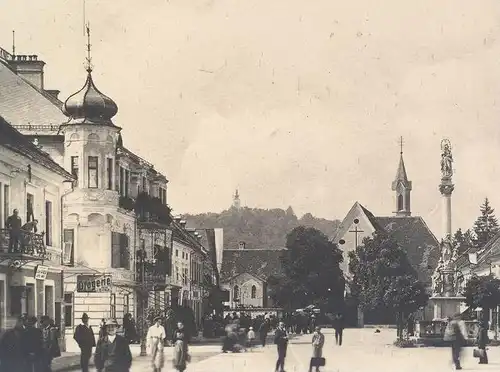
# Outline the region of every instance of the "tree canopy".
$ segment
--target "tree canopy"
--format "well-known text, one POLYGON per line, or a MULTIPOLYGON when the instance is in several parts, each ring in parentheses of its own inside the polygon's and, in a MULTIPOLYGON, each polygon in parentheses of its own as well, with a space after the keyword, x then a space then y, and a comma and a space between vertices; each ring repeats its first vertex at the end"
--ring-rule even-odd
POLYGON ((364 239, 363 244, 354 251, 349 252, 349 270, 352 278, 351 287, 351 294, 358 302, 363 311, 388 316, 387 312, 391 312, 397 316, 398 322, 398 334, 401 335, 403 318, 414 312, 427 304, 428 298, 425 285, 418 280, 416 272, 411 265, 405 252, 398 246, 397 242, 392 239, 384 232, 376 232, 373 237, 364 239))
POLYGON ((499 229, 499 225, 494 213, 494 209, 490 205, 488 198, 485 198, 484 202, 480 207, 480 215, 475 222, 473 229, 475 237, 474 241, 474 245, 479 248, 483 247, 486 243, 498 233, 499 229))
POLYGON ((328 237, 318 230, 313 228, 300 226, 295 228, 288 234, 286 245, 289 254, 283 259, 283 276, 279 278, 270 278, 271 296, 278 305, 291 309, 304 307, 313 304, 331 309, 343 305, 343 298, 345 285, 342 271, 339 266, 342 261, 342 253, 335 244, 329 241, 328 237))
POLYGON ((500 279, 495 278, 493 275, 481 276, 473 275, 467 282, 463 294, 466 305, 473 309, 479 308, 480 307, 484 309, 492 309, 499 305, 500 305, 500 279))

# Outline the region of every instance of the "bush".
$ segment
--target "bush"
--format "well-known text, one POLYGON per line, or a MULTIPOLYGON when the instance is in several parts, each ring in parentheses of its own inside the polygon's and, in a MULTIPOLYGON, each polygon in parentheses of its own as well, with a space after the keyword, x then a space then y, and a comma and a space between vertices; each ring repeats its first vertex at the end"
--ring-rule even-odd
POLYGON ((411 340, 401 339, 399 339, 393 342, 394 347, 395 346, 401 348, 411 348, 415 347, 415 343, 411 340))

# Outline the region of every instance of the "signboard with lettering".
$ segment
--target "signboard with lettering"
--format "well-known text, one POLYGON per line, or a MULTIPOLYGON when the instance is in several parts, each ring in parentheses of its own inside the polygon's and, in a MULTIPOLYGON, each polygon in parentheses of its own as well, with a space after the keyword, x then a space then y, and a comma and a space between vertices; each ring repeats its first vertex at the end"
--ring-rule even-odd
POLYGON ((48 267, 46 266, 41 265, 37 265, 35 269, 35 276, 34 276, 36 280, 45 280, 47 276, 48 272, 48 267))
POLYGON ((77 275, 77 292, 93 293, 106 292, 110 292, 112 283, 111 275, 77 275))

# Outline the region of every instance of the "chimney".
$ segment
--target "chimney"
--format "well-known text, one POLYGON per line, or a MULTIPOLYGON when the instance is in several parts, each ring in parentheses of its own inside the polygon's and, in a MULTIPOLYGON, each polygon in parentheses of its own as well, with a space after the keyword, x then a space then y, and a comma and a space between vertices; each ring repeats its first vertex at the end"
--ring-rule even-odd
POLYGON ((44 90, 44 68, 45 62, 38 60, 38 55, 14 55, 9 62, 10 66, 16 73, 27 81, 35 86, 40 89, 44 90))
POLYGON ((246 245, 245 242, 241 241, 239 243, 239 248, 240 250, 244 250, 246 245))
POLYGON ((185 228, 186 227, 186 223, 188 223, 184 220, 182 220, 179 222, 182 228, 185 228))
POLYGON ((58 95, 60 94, 60 90, 46 90, 44 91, 53 97, 57 99, 58 99, 58 95))

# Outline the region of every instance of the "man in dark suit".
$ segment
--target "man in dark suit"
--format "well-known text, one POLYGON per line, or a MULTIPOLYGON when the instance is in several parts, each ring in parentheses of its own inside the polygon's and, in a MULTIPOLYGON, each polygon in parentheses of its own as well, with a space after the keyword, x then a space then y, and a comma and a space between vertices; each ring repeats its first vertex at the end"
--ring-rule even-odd
POLYGON ((98 372, 128 372, 131 366, 132 361, 132 357, 128 342, 124 337, 116 334, 116 331, 119 326, 115 319, 110 319, 106 321, 106 335, 102 338, 98 340, 94 358, 96 368, 98 372))
POLYGON ((278 357, 275 370, 277 372, 284 372, 284 367, 288 342, 288 335, 283 321, 280 321, 278 326, 275 332, 274 338, 274 342, 277 346, 278 357))
POLYGON ((89 372, 89 360, 92 354, 92 348, 96 346, 94 333, 91 326, 89 326, 89 317, 86 312, 81 317, 82 323, 75 328, 74 338, 78 345, 81 351, 81 358, 80 363, 82 372, 89 372))
POLYGON ((340 313, 336 315, 334 323, 336 344, 340 346, 342 345, 343 334, 344 324, 344 319, 343 314, 340 313))

